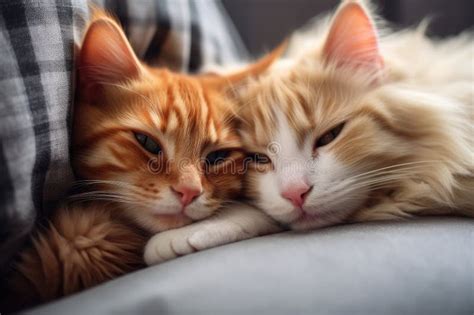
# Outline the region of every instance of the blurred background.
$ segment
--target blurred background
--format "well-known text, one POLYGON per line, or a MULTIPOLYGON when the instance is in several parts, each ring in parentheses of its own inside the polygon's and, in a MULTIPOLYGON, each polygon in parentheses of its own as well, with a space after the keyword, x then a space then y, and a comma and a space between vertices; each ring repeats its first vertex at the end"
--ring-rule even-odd
MULTIPOLYGON (((340 1, 336 0, 222 0, 223 3, 249 50, 253 55, 262 53, 272 48, 293 30, 305 24, 308 20, 317 15, 335 9, 340 1)), ((397 27, 404 27, 418 24, 424 17, 429 16, 433 18, 429 31, 429 35, 444 37, 457 34, 463 30, 474 27, 474 0, 373 0, 379 9, 379 13, 397 27)))

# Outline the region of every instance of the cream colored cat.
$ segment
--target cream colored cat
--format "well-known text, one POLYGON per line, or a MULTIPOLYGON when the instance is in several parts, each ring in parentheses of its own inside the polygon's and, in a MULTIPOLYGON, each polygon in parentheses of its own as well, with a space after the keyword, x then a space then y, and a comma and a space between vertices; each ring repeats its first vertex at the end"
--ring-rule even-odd
MULTIPOLYGON (((412 218, 421 215, 474 215, 473 96, 473 34, 465 34, 453 39, 438 42, 426 38, 421 29, 389 34, 381 40, 367 7, 358 1, 344 1, 329 25, 320 25, 305 33, 295 36, 289 49, 290 57, 277 63, 269 73, 240 90, 241 135, 246 148, 254 157, 247 174, 247 190, 253 204, 282 225, 299 231, 347 222, 412 218)), ((146 251, 146 263, 156 263, 189 252, 279 230, 274 222, 250 208, 230 209, 224 215, 188 227, 163 233, 151 240, 171 246, 159 246, 168 250, 157 252, 146 251)))

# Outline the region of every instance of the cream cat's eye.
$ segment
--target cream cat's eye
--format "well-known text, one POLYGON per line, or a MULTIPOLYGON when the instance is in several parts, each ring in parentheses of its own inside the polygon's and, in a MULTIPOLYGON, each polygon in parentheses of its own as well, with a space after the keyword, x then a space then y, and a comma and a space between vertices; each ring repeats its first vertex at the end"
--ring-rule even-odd
POLYGON ((136 139, 144 149, 153 154, 159 154, 162 150, 159 144, 148 136, 144 134, 140 133, 134 133, 136 139))
POLYGON ((341 123, 327 132, 317 139, 315 144, 315 148, 322 147, 334 141, 341 132, 344 126, 344 123, 341 123))

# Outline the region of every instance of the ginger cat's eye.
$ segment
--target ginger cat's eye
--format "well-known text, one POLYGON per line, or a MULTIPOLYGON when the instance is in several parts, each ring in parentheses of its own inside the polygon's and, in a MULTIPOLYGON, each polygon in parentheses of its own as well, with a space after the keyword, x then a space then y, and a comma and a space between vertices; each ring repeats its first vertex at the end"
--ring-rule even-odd
POLYGON ((226 158, 228 158, 231 152, 230 150, 219 150, 209 153, 206 157, 206 164, 209 165, 217 165, 225 161, 226 158))
POLYGON ((158 143, 152 139, 148 136, 140 133, 134 133, 136 139, 141 145, 144 149, 153 154, 159 154, 162 150, 158 143))
POLYGON ((344 126, 344 123, 341 123, 334 128, 330 130, 317 139, 315 147, 322 147, 330 143, 335 140, 342 130, 344 126))
POLYGON ((261 153, 253 153, 248 156, 252 159, 252 161, 258 164, 267 164, 271 163, 271 159, 266 155, 261 153))

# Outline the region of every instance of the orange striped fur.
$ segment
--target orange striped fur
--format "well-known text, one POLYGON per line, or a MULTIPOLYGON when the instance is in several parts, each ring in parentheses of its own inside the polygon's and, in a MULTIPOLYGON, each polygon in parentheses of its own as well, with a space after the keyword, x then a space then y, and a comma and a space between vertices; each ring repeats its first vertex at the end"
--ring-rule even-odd
POLYGON ((137 59, 117 22, 105 13, 95 10, 81 46, 78 62, 78 83, 74 117, 72 151, 73 165, 82 192, 72 198, 73 202, 58 209, 49 226, 36 232, 31 246, 22 253, 12 281, 16 290, 14 295, 26 297, 23 306, 36 302, 43 302, 84 289, 141 267, 143 246, 148 234, 186 225, 210 216, 226 203, 239 195, 242 188, 242 173, 239 169, 244 161, 240 138, 236 132, 233 100, 226 95, 226 88, 246 77, 265 70, 277 56, 277 52, 241 72, 228 76, 203 75, 196 76, 174 73, 164 69, 148 67, 137 59), (190 185, 191 181, 202 193, 187 206, 181 206, 179 197, 173 189, 177 185, 190 185), (208 154, 218 150, 231 151, 225 162, 215 165, 207 165, 204 161, 208 154), (145 135, 161 146, 160 154, 149 153, 137 139, 136 134, 145 135))

